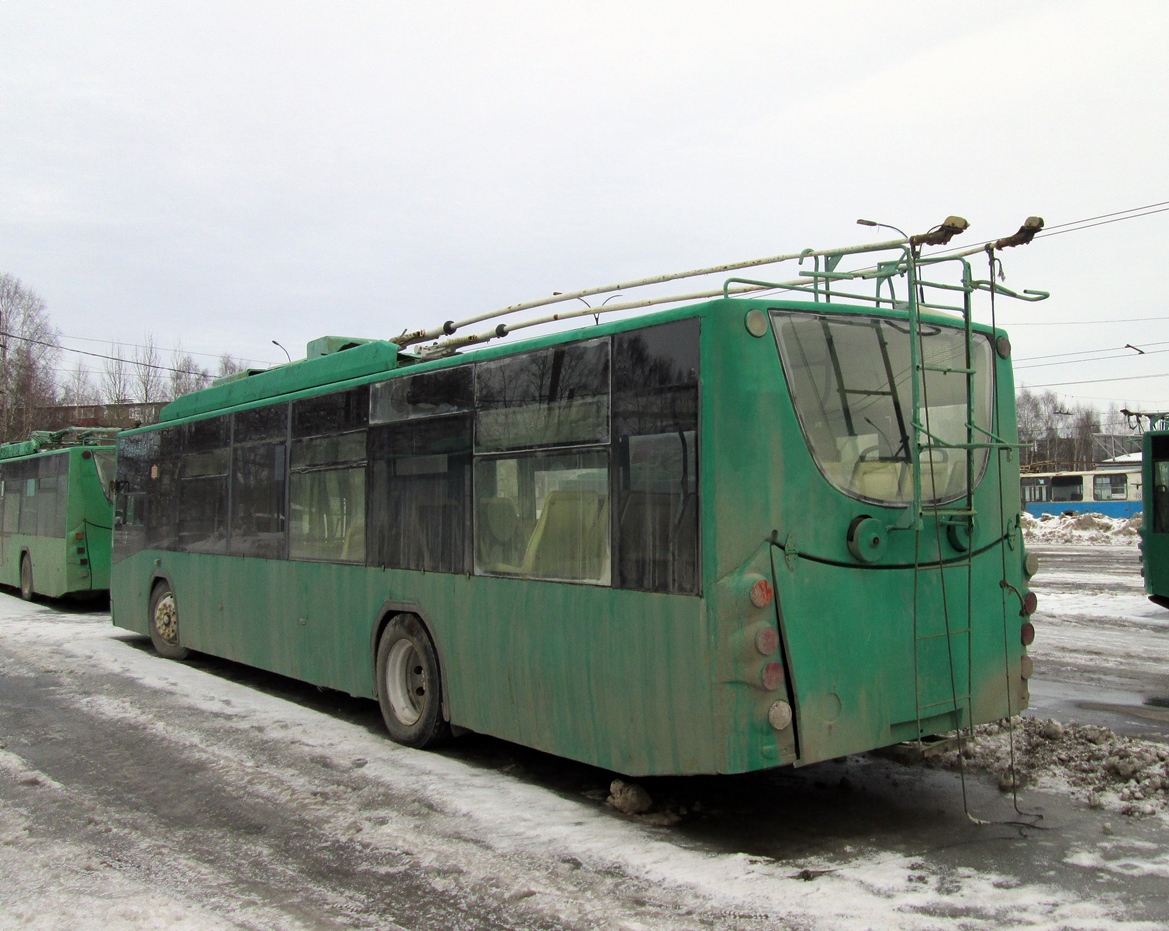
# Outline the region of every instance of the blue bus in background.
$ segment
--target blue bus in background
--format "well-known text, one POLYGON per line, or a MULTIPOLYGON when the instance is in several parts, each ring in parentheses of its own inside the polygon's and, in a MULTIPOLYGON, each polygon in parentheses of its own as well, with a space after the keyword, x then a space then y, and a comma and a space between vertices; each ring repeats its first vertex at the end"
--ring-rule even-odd
POLYGON ((1022 504, 1027 513, 1037 517, 1044 514, 1097 513, 1114 518, 1130 518, 1142 512, 1142 475, 1140 463, 1136 461, 1117 468, 1103 468, 1087 471, 1064 471, 1021 474, 1022 504))

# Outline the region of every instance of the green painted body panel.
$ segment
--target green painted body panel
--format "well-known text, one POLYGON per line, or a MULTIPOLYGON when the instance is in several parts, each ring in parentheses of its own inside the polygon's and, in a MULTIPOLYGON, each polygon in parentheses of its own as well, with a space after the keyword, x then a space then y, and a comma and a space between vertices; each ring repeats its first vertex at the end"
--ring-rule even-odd
POLYGON ((321 357, 316 357, 281 366, 244 378, 235 378, 209 388, 182 396, 169 404, 160 413, 160 422, 167 423, 248 404, 265 399, 326 386, 333 388, 337 383, 392 371, 399 365, 399 348, 394 342, 374 341, 321 357))
POLYGON ((1165 519, 1169 516, 1169 494, 1163 492, 1158 496, 1158 487, 1165 488, 1165 482, 1158 486, 1157 461, 1166 462, 1165 447, 1169 442, 1169 429, 1150 429, 1143 434, 1142 473, 1143 519, 1139 530, 1142 567, 1146 594, 1161 600, 1164 606, 1169 606, 1169 528, 1165 519))
MULTIPOLYGON (((95 447, 75 447, 63 451, 41 452, 32 457, 11 457, 4 460, 5 464, 21 459, 59 456, 68 458, 67 499, 64 537, 46 536, 15 532, 0 533, 0 585, 20 587, 20 560, 26 552, 32 561, 34 589, 37 594, 53 598, 84 593, 106 591, 110 586, 112 504, 106 497, 93 459, 84 455, 95 447)), ((0 496, 0 514, 3 514, 3 500, 0 496)))
MULTIPOLYGON (((754 337, 742 323, 747 310, 783 308, 902 317, 899 313, 834 305, 755 300, 721 300, 473 354, 478 360, 686 317, 701 317, 700 476, 702 596, 665 595, 585 585, 153 551, 138 552, 114 565, 113 622, 145 634, 151 586, 164 577, 175 587, 184 645, 357 695, 374 696, 374 654, 379 625, 393 611, 413 610, 425 621, 438 647, 450 723, 628 774, 740 772, 827 759, 1013 714, 1026 705, 1026 684, 1020 675, 1019 605, 999 581, 1024 591, 1017 463, 1011 453, 995 452, 977 491, 971 587, 964 567, 914 569, 914 565, 964 557, 928 516, 921 530, 890 531, 886 556, 875 566, 860 565, 847 548, 848 525, 862 513, 895 525, 906 511, 855 500, 829 485, 812 458, 792 405, 773 335, 754 337), (795 725, 777 733, 768 723, 768 710, 779 697, 792 702, 795 725), (760 628, 778 628, 781 651, 765 658, 754 645, 760 628), (760 578, 773 582, 776 598, 762 609, 752 605, 748 592, 760 578), (764 687, 761 678, 768 661, 782 663, 785 681, 778 692, 764 687)), ((1014 440, 1013 384, 1009 363, 997 357, 999 435, 1014 440)), ((171 422, 186 411, 215 411, 260 400, 255 385, 247 403, 226 384, 217 395, 167 409, 171 422)), ((465 357, 409 366, 410 373, 467 361, 465 357)), ((278 384, 290 392, 308 390, 290 379, 278 384)))

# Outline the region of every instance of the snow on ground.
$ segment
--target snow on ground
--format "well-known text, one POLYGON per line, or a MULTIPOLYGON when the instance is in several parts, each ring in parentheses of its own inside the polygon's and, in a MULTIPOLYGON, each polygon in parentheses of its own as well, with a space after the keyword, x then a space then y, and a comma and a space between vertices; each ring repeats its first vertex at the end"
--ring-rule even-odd
MULTIPOLYGON (((165 722, 166 736, 211 759, 227 779, 255 781, 257 789, 309 801, 305 816, 331 823, 333 832, 375 849, 400 850, 403 843, 438 873, 453 866, 459 883, 499 885, 506 900, 568 925, 607 928, 785 926, 806 929, 990 929, 1009 926, 1042 929, 1151 928, 1118 918, 1116 907, 1042 883, 1022 883, 1011 875, 966 868, 936 874, 917 858, 886 849, 850 850, 837 859, 811 857, 796 874, 790 862, 707 849, 583 799, 565 797, 497 771, 395 745, 361 727, 127 646, 130 635, 89 618, 71 618, 0 595, 0 655, 29 675, 68 674, 70 669, 104 670, 128 678, 190 710, 165 722), (377 795, 335 801, 319 797, 318 785, 295 768, 265 771, 253 748, 257 733, 279 736, 291 753, 310 754, 323 765, 349 770, 360 760, 362 778, 417 799, 418 816, 372 803, 377 795), (634 912, 621 899, 630 880, 651 890, 674 909, 634 912), (224 738, 209 742, 204 721, 209 711, 224 738), (582 888, 581 873, 592 877, 593 888, 582 888), (575 873, 557 865, 576 862, 575 873)), ((18 812, 0 806, 0 866, 8 878, 0 892, 0 926, 140 929, 170 927, 200 931, 224 926, 215 913, 192 913, 189 904, 159 897, 98 863, 93 871, 76 864, 82 852, 31 840, 18 812)), ((82 699, 89 714, 113 717, 135 727, 164 727, 149 712, 126 702, 95 696, 82 699)), ((0 780, 44 780, 11 754, 0 756, 0 780)), ((1152 855, 1108 868, 1157 870, 1161 861, 1152 855)), ((1093 848, 1075 854, 1092 862, 1108 858, 1093 848)))
POLYGON ((1092 808, 1108 808, 1131 817, 1169 813, 1169 748, 1164 744, 1117 735, 1105 727, 1017 717, 1008 722, 993 723, 976 728, 975 740, 964 743, 961 762, 956 755, 944 757, 940 765, 956 769, 961 763, 971 769, 996 773, 1004 790, 1031 785, 1081 796, 1092 808))
POLYGON ((1138 532, 1141 525, 1141 514, 1130 518, 1112 518, 1096 513, 1083 513, 1072 516, 1045 514, 1037 518, 1025 512, 1021 516, 1021 525, 1025 540, 1029 543, 1062 544, 1098 544, 1135 545, 1138 541, 1138 532))

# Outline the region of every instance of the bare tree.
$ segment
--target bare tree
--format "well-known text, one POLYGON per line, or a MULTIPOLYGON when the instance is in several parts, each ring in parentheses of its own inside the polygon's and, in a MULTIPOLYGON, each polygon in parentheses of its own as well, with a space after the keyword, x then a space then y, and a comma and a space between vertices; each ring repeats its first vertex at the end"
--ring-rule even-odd
POLYGON ((100 395, 91 378, 90 374, 83 361, 79 359, 67 377, 62 390, 61 403, 65 405, 81 406, 88 405, 95 405, 100 403, 100 395))
POLYGON ((217 377, 221 378, 242 371, 243 367, 242 363, 235 359, 230 354, 225 352, 219 359, 218 372, 217 377))
POLYGON ((210 383, 211 377, 209 372, 204 368, 199 367, 191 355, 182 351, 177 345, 171 356, 171 370, 169 378, 169 392, 171 400, 205 387, 210 383))
POLYGON ((100 393, 105 403, 113 404, 126 403, 130 401, 131 380, 130 369, 120 344, 110 346, 109 357, 105 360, 100 379, 100 393))
POLYGON ((164 390, 166 383, 162 359, 152 334, 147 334, 144 344, 135 347, 130 367, 131 375, 131 383, 136 401, 146 404, 155 403, 164 400, 164 390))
POLYGON ((60 352, 57 332, 50 324, 44 301, 33 291, 12 275, 0 275, 0 439, 7 441, 24 438, 35 427, 38 409, 55 403, 57 393, 54 370, 60 352))

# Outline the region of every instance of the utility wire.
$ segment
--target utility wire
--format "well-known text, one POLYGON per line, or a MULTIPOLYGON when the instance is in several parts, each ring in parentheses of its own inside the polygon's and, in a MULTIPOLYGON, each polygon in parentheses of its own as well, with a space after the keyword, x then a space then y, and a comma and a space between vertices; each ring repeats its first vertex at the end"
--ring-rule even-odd
MULTIPOLYGON (((1074 355, 1085 355, 1093 353, 1108 352, 1117 352, 1125 348, 1133 348, 1130 346, 1125 347, 1110 347, 1105 349, 1091 350, 1083 350, 1074 352, 1050 354, 1039 356, 1027 357, 1016 360, 1018 362, 1030 362, 1047 359, 1056 358, 1062 358, 1074 355)), ((1142 342, 1140 347, 1169 345, 1169 341, 1157 341, 1155 342, 1142 342)), ((1022 367, 1017 365, 1016 368, 1022 367)))
POLYGON ((1138 354, 1119 352, 1117 354, 1084 359, 1079 359, 1051 362, 1045 362, 1029 365, 1018 365, 1014 367, 1016 371, 1044 367, 1061 366, 1110 360, 1120 358, 1136 359, 1140 356, 1148 356, 1166 353, 1168 350, 1163 349, 1159 350, 1145 351, 1138 354))
POLYGON ((1155 378, 1165 378, 1169 377, 1169 372, 1164 373, 1096 379, 1089 379, 1056 383, 1052 383, 1033 385, 1022 385, 1019 387, 1034 388, 1047 388, 1068 385, 1088 384, 1137 380, 1143 380, 1155 378))
POLYGON ((194 373, 190 370, 179 369, 169 366, 136 360, 129 360, 116 356, 88 351, 63 347, 51 342, 21 336, 7 332, 0 332, 0 336, 50 348, 105 360, 120 361, 132 366, 149 368, 167 372, 188 375, 194 373))
MULTIPOLYGON (((142 344, 124 343, 117 340, 71 336, 63 334, 58 334, 59 339, 114 345, 138 349, 145 349, 150 348, 142 344)), ((217 359, 222 358, 223 353, 218 354, 198 351, 189 351, 176 348, 177 352, 193 356, 202 356, 217 359)), ((264 360, 244 359, 232 356, 236 361, 266 365, 271 364, 264 360)), ((66 347, 58 347, 70 351, 80 351, 70 349, 66 347)))

